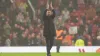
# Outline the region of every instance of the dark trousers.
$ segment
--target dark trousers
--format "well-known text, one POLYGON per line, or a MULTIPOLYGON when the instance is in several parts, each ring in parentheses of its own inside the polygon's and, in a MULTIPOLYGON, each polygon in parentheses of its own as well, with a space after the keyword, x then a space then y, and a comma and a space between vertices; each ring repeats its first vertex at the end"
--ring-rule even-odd
POLYGON ((50 51, 53 45, 54 41, 54 37, 46 37, 46 42, 47 54, 48 56, 50 53, 50 51))
POLYGON ((60 47, 62 43, 62 40, 56 40, 56 44, 57 48, 56 46, 57 53, 59 53, 60 47))

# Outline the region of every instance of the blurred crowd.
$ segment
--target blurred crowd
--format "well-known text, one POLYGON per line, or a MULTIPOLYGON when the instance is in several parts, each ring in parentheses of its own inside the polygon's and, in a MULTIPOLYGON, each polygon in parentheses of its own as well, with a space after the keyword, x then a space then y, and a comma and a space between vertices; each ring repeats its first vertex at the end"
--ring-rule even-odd
MULTIPOLYGON (((45 40, 43 34, 43 27, 42 16, 46 6, 47 0, 29 0, 31 2, 33 7, 34 7, 35 11, 35 18, 34 18, 32 9, 29 4, 27 0, 0 0, 0 46, 41 46, 45 45, 45 40)), ((55 22, 56 29, 62 28, 61 29, 65 31, 66 31, 66 36, 62 41, 62 45, 67 46, 74 46, 76 41, 79 39, 82 39, 84 42, 86 47, 87 46, 100 46, 100 0, 52 0, 54 8, 55 8, 56 15, 55 19, 54 23, 55 22), (69 33, 69 29, 72 27, 76 27, 77 28, 76 33, 69 33)), ((56 46, 56 41, 55 44, 56 46)))

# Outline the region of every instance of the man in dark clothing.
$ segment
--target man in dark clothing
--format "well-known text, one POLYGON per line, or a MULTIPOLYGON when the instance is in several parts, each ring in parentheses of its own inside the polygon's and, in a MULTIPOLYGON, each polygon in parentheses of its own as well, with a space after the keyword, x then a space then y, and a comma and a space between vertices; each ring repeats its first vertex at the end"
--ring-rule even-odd
POLYGON ((54 39, 55 35, 56 37, 56 32, 55 28, 54 23, 55 12, 52 6, 52 2, 51 1, 50 8, 48 4, 47 7, 44 13, 43 17, 44 29, 43 34, 44 32, 43 36, 45 37, 46 41, 46 42, 47 46, 46 44, 47 50, 47 56, 51 56, 50 51, 53 45, 54 39))

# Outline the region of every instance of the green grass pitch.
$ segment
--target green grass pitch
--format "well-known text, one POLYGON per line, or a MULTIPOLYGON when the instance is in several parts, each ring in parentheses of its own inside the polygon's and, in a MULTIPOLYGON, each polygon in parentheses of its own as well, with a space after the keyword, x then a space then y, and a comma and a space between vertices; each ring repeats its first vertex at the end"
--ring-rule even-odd
MULTIPOLYGON (((100 56, 100 53, 53 53, 50 55, 55 56, 100 56)), ((0 56, 46 56, 46 53, 0 53, 0 56)))

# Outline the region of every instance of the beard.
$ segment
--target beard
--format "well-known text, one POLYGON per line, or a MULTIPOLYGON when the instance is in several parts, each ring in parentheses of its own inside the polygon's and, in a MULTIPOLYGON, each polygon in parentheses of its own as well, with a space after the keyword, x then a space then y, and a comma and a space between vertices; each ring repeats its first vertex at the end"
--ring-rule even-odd
POLYGON ((47 16, 51 16, 53 14, 47 14, 47 16))

